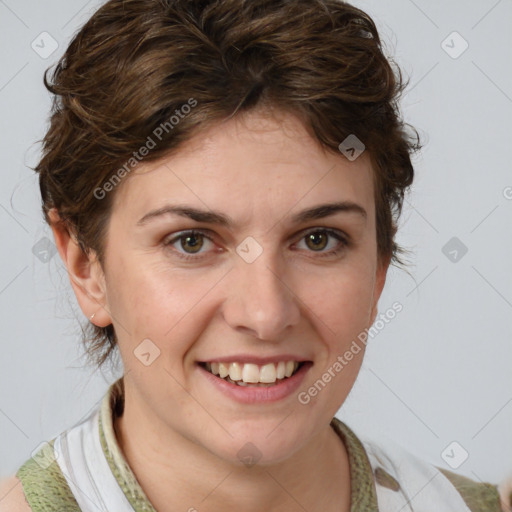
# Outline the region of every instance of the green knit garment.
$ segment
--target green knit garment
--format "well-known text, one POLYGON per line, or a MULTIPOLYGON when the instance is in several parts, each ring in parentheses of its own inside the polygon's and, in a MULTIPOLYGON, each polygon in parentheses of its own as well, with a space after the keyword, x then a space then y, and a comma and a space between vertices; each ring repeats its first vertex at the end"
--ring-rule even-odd
MULTIPOLYGON (((79 512, 80 509, 57 463, 52 457, 54 440, 44 445, 34 457, 27 460, 19 469, 16 474, 21 481, 26 498, 33 512, 79 512)), ((122 415, 124 404, 124 387, 122 378, 111 385, 102 402, 99 423, 99 431, 102 448, 112 472, 135 512, 156 512, 126 461, 115 436, 113 418, 122 415)), ((362 443, 348 426, 337 418, 333 418, 330 424, 347 448, 350 467, 351 499, 350 512, 379 512, 375 483, 396 491, 400 489, 399 483, 380 466, 373 471, 362 443)), ((441 472, 456 488, 472 512, 501 512, 500 499, 496 486, 489 483, 481 483, 438 467, 441 472)))

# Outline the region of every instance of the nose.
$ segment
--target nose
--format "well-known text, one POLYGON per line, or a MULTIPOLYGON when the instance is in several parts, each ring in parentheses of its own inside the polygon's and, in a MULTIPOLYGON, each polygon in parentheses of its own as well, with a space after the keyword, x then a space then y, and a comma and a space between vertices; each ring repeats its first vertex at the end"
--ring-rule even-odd
POLYGON ((293 285, 285 281, 282 266, 277 265, 272 257, 264 251, 254 262, 248 263, 242 259, 238 260, 234 269, 229 273, 230 279, 227 289, 228 296, 224 304, 224 317, 227 323, 235 330, 246 333, 263 340, 277 340, 282 339, 285 330, 298 324, 300 317, 299 299, 293 289, 293 285))

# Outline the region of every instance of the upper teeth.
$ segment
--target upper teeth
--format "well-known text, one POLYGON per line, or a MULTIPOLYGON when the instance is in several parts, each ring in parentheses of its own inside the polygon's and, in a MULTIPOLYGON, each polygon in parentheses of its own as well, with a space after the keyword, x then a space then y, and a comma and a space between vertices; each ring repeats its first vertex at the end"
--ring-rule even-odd
POLYGON ((277 363, 269 363, 262 366, 250 363, 239 363, 235 362, 229 363, 220 363, 216 362, 206 363, 206 368, 214 374, 224 378, 228 376, 234 381, 242 381, 248 383, 273 383, 278 379, 282 379, 286 377, 290 377, 300 364, 296 361, 281 361, 277 363))

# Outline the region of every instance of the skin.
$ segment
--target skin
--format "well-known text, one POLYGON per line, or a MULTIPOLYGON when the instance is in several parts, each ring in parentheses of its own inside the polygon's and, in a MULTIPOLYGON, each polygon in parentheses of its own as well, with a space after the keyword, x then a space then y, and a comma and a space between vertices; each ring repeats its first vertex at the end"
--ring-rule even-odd
POLYGON ((381 263, 377 256, 374 195, 371 161, 367 152, 353 161, 323 149, 296 118, 288 113, 253 111, 197 134, 175 153, 155 163, 143 164, 117 187, 107 235, 104 269, 93 255, 84 255, 53 213, 55 239, 83 313, 98 326, 114 325, 125 370, 125 412, 115 425, 118 440, 126 458, 149 499, 159 511, 184 510, 304 511, 350 510, 350 474, 346 448, 329 424, 349 393, 362 363, 365 346, 307 406, 298 402, 297 393, 308 389, 374 320, 390 260, 381 263), (262 356, 291 353, 314 362, 297 392, 275 403, 241 404, 220 393, 200 373, 195 362, 241 353, 262 356), (136 222, 153 209, 175 203, 220 212, 230 216, 237 226, 229 228, 173 215, 161 216, 139 227, 136 222), (350 200, 366 209, 367 218, 348 211, 292 225, 289 219, 300 211, 320 204, 350 200), (176 234, 193 228, 207 230, 214 241, 199 237, 199 254, 182 239, 165 246, 176 234), (308 245, 305 230, 333 228, 351 240, 345 248, 332 236, 308 245), (253 263, 247 263, 235 250, 250 235, 264 251, 253 263), (133 352, 148 337, 161 353, 149 366, 143 365, 133 352), (262 455, 256 466, 245 467, 236 454, 247 442, 253 443, 262 455), (185 261, 177 255, 187 253, 200 259, 185 261))

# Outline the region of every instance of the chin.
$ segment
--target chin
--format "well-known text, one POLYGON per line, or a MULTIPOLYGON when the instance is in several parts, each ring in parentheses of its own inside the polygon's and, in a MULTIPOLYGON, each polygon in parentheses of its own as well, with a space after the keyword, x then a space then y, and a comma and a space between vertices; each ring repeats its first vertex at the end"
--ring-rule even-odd
POLYGON ((239 435, 232 432, 233 438, 229 438, 227 445, 220 447, 216 454, 221 458, 232 464, 239 465, 244 465, 248 467, 259 466, 268 466, 280 463, 288 459, 296 453, 305 441, 303 438, 296 438, 288 433, 274 432, 269 435, 267 434, 273 430, 255 427, 249 431, 239 435))

